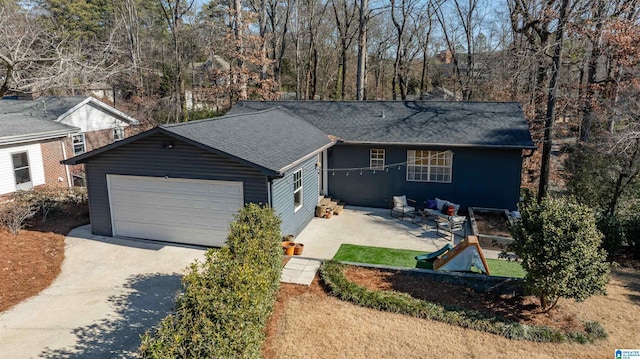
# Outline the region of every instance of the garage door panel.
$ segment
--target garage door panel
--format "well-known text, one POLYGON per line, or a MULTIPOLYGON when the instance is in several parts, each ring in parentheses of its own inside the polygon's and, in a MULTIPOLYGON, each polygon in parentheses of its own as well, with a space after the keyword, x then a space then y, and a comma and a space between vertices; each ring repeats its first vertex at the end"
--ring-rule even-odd
POLYGON ((243 204, 242 182, 158 178, 114 175, 108 175, 109 194, 114 235, 211 246, 222 246, 226 240, 229 224, 243 204))

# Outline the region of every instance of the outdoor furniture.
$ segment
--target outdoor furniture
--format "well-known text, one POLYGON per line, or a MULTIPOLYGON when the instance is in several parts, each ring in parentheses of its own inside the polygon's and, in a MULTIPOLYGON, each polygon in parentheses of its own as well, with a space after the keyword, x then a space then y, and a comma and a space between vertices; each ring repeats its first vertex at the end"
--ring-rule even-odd
POLYGON ((393 196, 393 204, 391 208, 391 216, 397 218, 401 218, 403 221, 405 217, 415 218, 416 214, 416 209, 415 205, 416 201, 411 199, 407 199, 405 195, 401 196, 393 196), (409 205, 410 202, 413 205, 409 205))
POLYGON ((464 231, 464 233, 461 237, 466 238, 466 216, 449 216, 448 218, 436 217, 436 230, 439 235, 441 230, 450 235, 451 240, 453 240, 455 235, 457 235, 456 232, 460 231, 464 231))

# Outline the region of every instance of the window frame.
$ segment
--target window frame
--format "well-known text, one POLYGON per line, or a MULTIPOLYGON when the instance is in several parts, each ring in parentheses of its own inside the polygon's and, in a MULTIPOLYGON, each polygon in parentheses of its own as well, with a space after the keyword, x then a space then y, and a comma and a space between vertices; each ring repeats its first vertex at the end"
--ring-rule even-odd
POLYGON ((113 142, 119 141, 124 139, 125 137, 125 131, 124 127, 116 127, 112 129, 112 138, 113 142), (117 137, 116 134, 118 133, 122 134, 121 135, 117 137))
POLYGON ((442 151, 430 150, 407 150, 406 180, 410 182, 452 183, 453 173, 453 152, 449 150, 442 151))
POLYGON ((29 155, 29 151, 21 151, 17 152, 11 153, 11 162, 14 179, 14 183, 16 190, 25 190, 33 188, 33 181, 31 172, 31 168, 29 155), (16 167, 14 156, 19 155, 24 155, 26 159, 26 166, 16 167), (25 170, 25 168, 28 175, 28 181, 23 181, 25 182, 18 183, 18 177, 16 172, 25 170))
POLYGON ((294 172, 292 176, 293 182, 293 194, 294 212, 296 212, 303 207, 303 184, 302 169, 299 169, 294 172), (299 199, 298 203, 296 203, 296 199, 297 195, 299 199))
POLYGON ((83 133, 80 133, 76 134, 72 134, 71 137, 71 141, 74 155, 79 155, 86 152, 86 141, 85 134, 83 133), (82 150, 80 151, 76 150, 76 146, 80 146, 81 145, 82 146, 82 150), (76 137, 80 135, 81 141, 77 142, 76 141, 76 137))
POLYGON ((385 159, 386 155, 385 149, 377 148, 371 148, 370 151, 370 170, 384 170, 385 168, 386 162, 385 164, 386 157, 385 159), (374 158, 374 154, 375 152, 375 156, 374 158), (381 160, 381 164, 379 163, 381 160))

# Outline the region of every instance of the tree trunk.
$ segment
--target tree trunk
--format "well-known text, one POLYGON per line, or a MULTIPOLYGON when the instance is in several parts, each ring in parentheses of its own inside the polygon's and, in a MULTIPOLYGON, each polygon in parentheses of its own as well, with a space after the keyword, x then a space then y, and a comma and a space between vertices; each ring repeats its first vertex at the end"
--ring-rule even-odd
POLYGON ((369 17, 368 0, 360 0, 359 18, 358 41, 358 61, 357 68, 356 91, 356 100, 360 101, 365 99, 366 75, 367 42, 367 29, 369 17))
POLYGON ((561 63, 564 34, 564 28, 567 16, 567 9, 569 4, 569 0, 562 0, 559 14, 558 25, 556 32, 554 51, 552 66, 552 75, 549 83, 548 90, 547 110, 545 123, 543 147, 541 170, 538 197, 538 201, 547 196, 549 183, 550 171, 550 159, 554 132, 553 128, 555 120, 555 110, 557 83, 559 75, 561 63))

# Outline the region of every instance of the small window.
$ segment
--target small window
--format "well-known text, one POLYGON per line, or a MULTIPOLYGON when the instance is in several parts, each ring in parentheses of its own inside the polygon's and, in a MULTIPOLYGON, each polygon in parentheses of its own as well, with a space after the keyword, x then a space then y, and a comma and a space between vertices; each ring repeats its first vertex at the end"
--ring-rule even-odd
POLYGON ((431 182, 450 183, 452 179, 452 157, 453 153, 449 151, 408 150, 407 153, 407 181, 431 182))
POLYGON ((72 140, 74 155, 78 155, 83 153, 86 152, 85 143, 85 134, 81 133, 79 134, 72 135, 72 140))
POLYGON ((385 162, 385 150, 383 149, 371 149, 370 152, 370 169, 373 170, 384 170, 385 162))
POLYGON ((293 173, 294 207, 295 211, 299 210, 302 206, 303 204, 302 189, 302 171, 301 169, 293 173))
POLYGON ((114 128, 113 131, 113 142, 118 141, 124 139, 124 128, 120 127, 118 128, 114 128))
POLYGON ((12 159, 15 178, 16 189, 21 190, 28 189, 32 188, 28 156, 27 152, 18 153, 12 154, 12 159))

